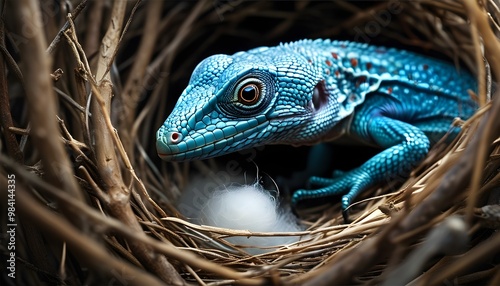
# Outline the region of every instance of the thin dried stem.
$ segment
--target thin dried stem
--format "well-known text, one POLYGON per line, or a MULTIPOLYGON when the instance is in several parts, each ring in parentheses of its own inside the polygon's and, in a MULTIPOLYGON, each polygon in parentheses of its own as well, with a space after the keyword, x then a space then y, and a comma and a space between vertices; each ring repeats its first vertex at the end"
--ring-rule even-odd
MULTIPOLYGON (((109 68, 112 64, 118 48, 127 2, 123 1, 115 1, 108 29, 102 41, 97 63, 96 80, 98 85, 92 85, 92 89, 95 99, 92 104, 92 120, 95 130, 97 168, 101 171, 101 177, 104 182, 109 199, 108 207, 111 214, 119 219, 132 229, 140 232, 142 230, 133 211, 129 202, 130 198, 130 191, 124 181, 120 169, 120 160, 115 151, 115 147, 123 148, 111 124, 109 114, 111 107, 112 89, 111 78, 109 72, 109 68)), ((164 281, 171 285, 184 285, 185 283, 173 266, 166 260, 165 256, 154 253, 150 247, 136 241, 130 241, 129 246, 138 259, 164 281)), ((125 158, 128 163, 128 157, 122 152, 121 160, 125 158)), ((131 165, 127 163, 128 170, 132 170, 131 165)))
MULTIPOLYGON (((63 144, 58 135, 59 131, 57 124, 56 117, 57 111, 55 94, 52 88, 52 79, 50 78, 51 62, 45 51, 46 43, 43 29, 42 31, 41 15, 37 1, 33 0, 23 0, 10 3, 16 12, 16 19, 19 19, 18 26, 23 27, 28 24, 33 31, 32 37, 28 38, 26 43, 20 46, 20 50, 21 56, 26 64, 22 70, 24 79, 31 84, 25 86, 29 112, 28 113, 31 120, 32 129, 30 135, 39 152, 44 169, 49 181, 66 192, 70 193, 76 201, 83 201, 84 199, 81 191, 76 182, 72 169, 71 164, 66 155, 63 144), (32 19, 29 23, 21 21, 21 19, 32 19), (39 100, 40 95, 44 95, 44 100, 39 100)), ((73 217, 78 224, 83 224, 83 221, 77 221, 78 217, 73 217)))

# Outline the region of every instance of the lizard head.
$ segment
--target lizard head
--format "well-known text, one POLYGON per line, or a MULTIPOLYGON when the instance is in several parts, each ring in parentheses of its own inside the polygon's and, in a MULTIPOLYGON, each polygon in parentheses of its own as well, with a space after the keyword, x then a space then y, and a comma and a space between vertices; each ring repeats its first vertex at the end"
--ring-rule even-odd
POLYGON ((164 160, 177 161, 208 158, 262 145, 271 144, 291 144, 296 145, 307 144, 318 140, 335 123, 325 115, 325 110, 335 111, 335 102, 328 97, 321 72, 301 53, 287 45, 282 45, 272 48, 263 47, 244 52, 240 52, 233 55, 216 55, 206 58, 195 68, 188 85, 181 95, 172 112, 156 133, 158 155, 164 160))

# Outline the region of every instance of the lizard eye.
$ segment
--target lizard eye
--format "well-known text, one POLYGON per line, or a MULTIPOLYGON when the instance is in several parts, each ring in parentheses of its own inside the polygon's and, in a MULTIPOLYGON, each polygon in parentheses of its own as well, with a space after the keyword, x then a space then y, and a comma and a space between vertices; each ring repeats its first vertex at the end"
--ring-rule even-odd
POLYGON ((221 94, 217 104, 221 111, 229 116, 233 116, 238 118, 243 117, 250 117, 261 112, 269 106, 275 95, 275 81, 271 74, 261 71, 251 71, 251 73, 244 76, 238 81, 233 84, 228 86, 225 92, 221 94))
POLYGON ((260 87, 253 83, 247 83, 239 89, 238 94, 238 101, 243 104, 246 105, 252 105, 259 101, 260 95, 260 87))

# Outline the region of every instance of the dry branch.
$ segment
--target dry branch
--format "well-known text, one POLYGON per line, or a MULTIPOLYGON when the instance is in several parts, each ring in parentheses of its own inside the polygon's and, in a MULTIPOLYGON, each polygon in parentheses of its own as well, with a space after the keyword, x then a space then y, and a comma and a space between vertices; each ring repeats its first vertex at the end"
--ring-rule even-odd
POLYGON ((0 24, 0 44, 2 52, 0 55, 0 126, 5 130, 4 133, 7 151, 9 155, 16 159, 19 163, 23 163, 24 157, 20 149, 14 133, 9 129, 14 127, 8 93, 8 89, 7 74, 5 73, 7 65, 6 66, 5 58, 11 58, 5 46, 5 26, 3 20, 0 24))
MULTIPOLYGON (((73 254, 77 255, 80 260, 98 273, 104 276, 114 276, 118 281, 122 281, 132 285, 164 285, 162 281, 143 270, 133 267, 124 261, 113 256, 99 243, 88 235, 83 234, 76 228, 68 222, 59 216, 53 213, 34 199, 21 184, 16 186, 20 209, 20 214, 34 225, 42 226, 43 231, 61 241, 65 241, 73 254)), ((2 176, 2 189, 5 190, 6 182, 2 176)))
MULTIPOLYGON (((118 139, 114 129, 111 125, 110 121, 111 99, 113 95, 111 79, 109 71, 115 57, 122 31, 122 25, 124 20, 127 2, 115 0, 108 29, 101 43, 95 76, 97 85, 93 87, 92 120, 95 131, 96 146, 95 151, 98 168, 106 190, 106 197, 105 201, 109 202, 107 207, 112 215, 122 221, 130 228, 140 232, 142 229, 130 205, 130 190, 125 183, 120 168, 120 160, 115 150, 118 139)), ((154 273, 169 285, 184 285, 185 283, 173 266, 168 262, 164 255, 155 254, 151 248, 137 241, 133 240, 128 242, 132 252, 145 267, 154 273)))
MULTIPOLYGON (((70 22, 66 22, 62 29, 58 32, 56 36, 53 40, 49 46, 46 51, 48 54, 52 54, 54 50, 57 46, 60 41, 62 36, 65 32, 70 26, 70 22)), ((71 19, 75 20, 83 9, 85 9, 88 0, 82 0, 71 14, 71 19)))
MULTIPOLYGON (((20 45, 20 53, 24 63, 22 69, 24 81, 30 84, 25 84, 28 112, 32 126, 30 134, 40 155, 44 170, 49 182, 69 193, 76 201, 84 201, 83 195, 75 180, 71 164, 67 157, 62 143, 59 136, 59 131, 55 115, 57 114, 55 94, 52 87, 50 58, 45 54, 46 43, 39 9, 38 2, 34 0, 22 0, 9 3, 17 14, 15 18, 18 20, 17 24, 20 29, 18 33, 22 35, 27 24, 33 33, 26 38, 27 42, 20 45), (26 22, 26 20, 31 18, 32 22, 26 22)), ((77 216, 72 214, 73 222, 82 225, 84 221, 79 221, 77 216)), ((71 209, 65 209, 67 215, 71 214, 71 209)))
POLYGON ((162 1, 151 1, 147 3, 148 8, 146 14, 143 38, 138 49, 137 54, 122 93, 120 95, 123 102, 123 108, 119 114, 121 131, 124 148, 132 158, 134 153, 133 140, 138 135, 134 132, 126 132, 134 122, 135 116, 141 95, 146 92, 145 88, 147 84, 144 80, 148 66, 155 48, 155 44, 160 30, 158 29, 163 3, 162 1))
MULTIPOLYGON (((123 237, 136 243, 140 243, 149 248, 153 249, 160 254, 164 254, 171 258, 182 262, 188 265, 209 271, 227 279, 237 280, 248 285, 258 285, 262 283, 262 279, 248 279, 245 274, 239 273, 229 268, 223 267, 209 261, 205 261, 187 251, 179 249, 167 243, 157 241, 147 236, 141 231, 137 231, 124 223, 109 217, 102 216, 98 211, 88 208, 86 204, 77 201, 73 201, 70 196, 17 166, 13 161, 0 154, 0 162, 10 170, 14 172, 25 181, 38 188, 41 192, 46 193, 56 198, 63 204, 65 204, 83 217, 88 222, 92 225, 98 226, 97 230, 102 233, 112 232, 123 235, 123 237)), ((40 210, 40 203, 33 200, 33 198, 28 198, 26 205, 21 208, 26 211, 25 216, 48 229, 49 233, 55 232, 54 236, 60 235, 64 238, 69 236, 74 237, 86 236, 78 230, 67 226, 67 222, 61 219, 54 226, 54 220, 42 220, 40 223, 40 216, 50 216, 50 214, 40 210), (36 209, 36 211, 30 212, 28 210, 36 209)), ((89 248, 94 249, 99 246, 93 245, 93 239, 81 240, 78 238, 71 246, 80 251, 89 248)), ((98 255, 101 262, 106 265, 110 262, 108 258, 98 255)), ((29 197, 25 188, 21 186, 22 197, 29 197)), ((93 251, 91 254, 83 256, 86 261, 94 255, 93 251)), ((6 191, 6 183, 4 179, 2 182, 2 190, 6 191)), ((95 265, 100 267, 101 263, 95 265)), ((111 265, 116 265, 113 261, 111 265)))

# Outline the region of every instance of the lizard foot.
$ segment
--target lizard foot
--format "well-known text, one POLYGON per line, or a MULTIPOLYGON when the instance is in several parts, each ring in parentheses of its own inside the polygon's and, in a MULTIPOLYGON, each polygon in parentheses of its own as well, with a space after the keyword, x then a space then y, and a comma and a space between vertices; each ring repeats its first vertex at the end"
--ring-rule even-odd
POLYGON ((301 201, 305 199, 319 198, 337 195, 343 195, 341 201, 344 220, 348 221, 347 210, 350 205, 356 196, 368 187, 373 183, 368 173, 362 170, 362 168, 358 168, 351 171, 345 172, 340 172, 338 171, 334 173, 334 178, 312 177, 309 180, 308 184, 312 187, 318 187, 320 188, 307 190, 303 189, 297 190, 292 197, 292 205, 295 206, 301 201))

